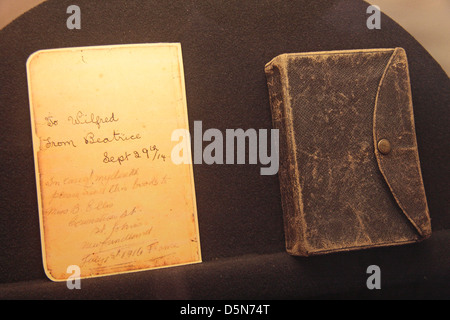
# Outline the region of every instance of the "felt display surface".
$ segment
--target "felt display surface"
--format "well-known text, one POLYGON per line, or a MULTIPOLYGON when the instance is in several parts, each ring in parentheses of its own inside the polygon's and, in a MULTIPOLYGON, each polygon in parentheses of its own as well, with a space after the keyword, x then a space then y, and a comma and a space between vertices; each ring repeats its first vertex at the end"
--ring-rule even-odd
POLYGON ((76 3, 81 8, 81 30, 69 30, 66 26, 68 1, 49 0, 28 12, 0 31, 0 116, 2 120, 0 148, 2 156, 1 176, 0 255, 0 297, 32 297, 29 285, 33 285, 41 297, 55 298, 75 295, 67 289, 55 290, 45 275, 42 265, 26 73, 26 60, 34 51, 52 48, 162 42, 180 42, 182 47, 189 121, 191 132, 195 121, 202 121, 203 129, 272 129, 272 123, 264 65, 281 53, 371 48, 404 48, 408 56, 418 147, 434 235, 423 244, 332 255, 304 260, 288 256, 285 252, 281 202, 278 176, 260 176, 261 165, 194 165, 194 173, 203 264, 85 281, 91 292, 76 293, 91 298, 120 297, 120 286, 135 286, 135 297, 155 298, 254 297, 280 298, 309 297, 367 291, 365 268, 371 264, 389 267, 390 279, 402 279, 392 283, 392 288, 415 286, 421 292, 432 292, 448 296, 449 289, 443 286, 449 282, 449 234, 450 220, 448 191, 449 171, 449 126, 450 80, 440 66, 415 39, 387 16, 382 15, 381 30, 369 30, 366 26, 368 4, 358 0, 283 1, 279 0, 263 1, 117 1, 104 2, 81 0, 76 3), (332 275, 336 290, 331 290, 327 273, 332 275), (144 283, 152 283, 154 290, 150 291, 144 283), (434 281, 423 282, 424 276, 434 281))

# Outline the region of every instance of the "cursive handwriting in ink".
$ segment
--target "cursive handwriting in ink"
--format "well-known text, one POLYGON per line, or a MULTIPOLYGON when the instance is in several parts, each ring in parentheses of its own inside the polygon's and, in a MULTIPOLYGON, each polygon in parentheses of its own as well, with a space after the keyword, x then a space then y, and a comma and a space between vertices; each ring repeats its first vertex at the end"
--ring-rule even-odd
POLYGON ((139 133, 132 135, 126 135, 122 133, 116 132, 116 130, 114 130, 112 136, 107 137, 103 138, 96 137, 94 133, 93 132, 89 132, 84 138, 85 143, 88 144, 104 143, 119 142, 124 141, 141 139, 141 137, 139 133))
POLYGON ((161 153, 159 149, 156 145, 153 145, 148 148, 144 148, 140 151, 135 150, 131 153, 125 152, 115 157, 108 154, 108 152, 104 152, 104 156, 103 163, 119 163, 120 166, 123 162, 128 161, 132 159, 148 159, 152 161, 156 161, 159 160, 165 162, 166 160, 166 155, 161 153))
POLYGON ((51 137, 46 138, 48 139, 42 139, 47 142, 45 145, 47 149, 55 147, 60 147, 69 146, 76 147, 76 146, 73 141, 74 140, 60 141, 55 141, 51 140, 51 137))
POLYGON ((78 111, 75 116, 69 116, 68 119, 72 124, 73 125, 79 125, 92 124, 96 125, 99 130, 102 124, 115 122, 119 121, 119 119, 115 117, 114 111, 109 118, 109 116, 105 117, 97 116, 93 113, 90 113, 90 115, 86 114, 81 111, 78 111))
POLYGON ((47 117, 45 117, 45 119, 47 122, 47 126, 51 127, 59 125, 58 124, 58 120, 53 120, 53 117, 51 116, 47 117))

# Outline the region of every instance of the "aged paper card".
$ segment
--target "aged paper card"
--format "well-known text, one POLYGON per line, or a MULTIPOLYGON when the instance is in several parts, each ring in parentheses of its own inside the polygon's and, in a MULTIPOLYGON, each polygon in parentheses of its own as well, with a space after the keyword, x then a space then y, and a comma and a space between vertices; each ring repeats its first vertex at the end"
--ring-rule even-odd
POLYGON ((83 278, 201 262, 200 246, 192 165, 176 165, 170 160, 171 151, 176 143, 171 141, 172 132, 177 129, 188 129, 183 67, 180 44, 141 44, 45 50, 36 52, 28 59, 27 68, 42 244, 44 266, 48 277, 55 281, 64 281, 69 277, 68 266, 79 266, 83 278))

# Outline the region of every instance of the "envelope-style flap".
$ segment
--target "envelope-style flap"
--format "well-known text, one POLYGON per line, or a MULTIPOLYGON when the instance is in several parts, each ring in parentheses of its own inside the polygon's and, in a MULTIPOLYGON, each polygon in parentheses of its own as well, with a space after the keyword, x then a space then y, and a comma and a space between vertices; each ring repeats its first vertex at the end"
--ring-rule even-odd
POLYGON ((425 238, 431 235, 431 224, 421 172, 415 130, 408 65, 405 51, 401 48, 396 48, 385 70, 380 82, 375 103, 374 118, 374 133, 375 153, 380 170, 399 206, 421 236, 425 238))

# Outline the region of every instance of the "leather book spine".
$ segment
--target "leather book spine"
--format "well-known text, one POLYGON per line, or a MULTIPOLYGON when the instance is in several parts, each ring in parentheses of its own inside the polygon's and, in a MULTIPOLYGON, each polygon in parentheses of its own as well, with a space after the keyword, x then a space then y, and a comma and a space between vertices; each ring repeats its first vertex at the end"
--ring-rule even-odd
POLYGON ((305 234, 305 226, 303 216, 303 205, 301 197, 301 187, 299 181, 299 174, 296 159, 295 140, 293 128, 292 113, 288 89, 288 78, 286 65, 287 61, 287 57, 283 55, 278 57, 266 65, 265 70, 267 79, 273 126, 274 128, 279 130, 280 144, 279 148, 280 166, 278 174, 280 183, 281 199, 283 210, 284 229, 285 233, 286 249, 289 254, 299 256, 308 256, 305 234))

